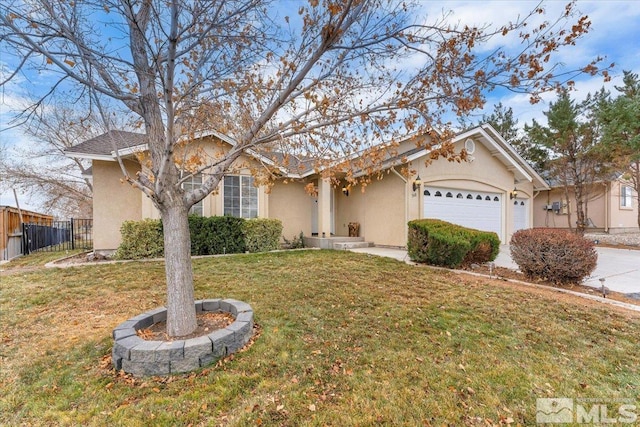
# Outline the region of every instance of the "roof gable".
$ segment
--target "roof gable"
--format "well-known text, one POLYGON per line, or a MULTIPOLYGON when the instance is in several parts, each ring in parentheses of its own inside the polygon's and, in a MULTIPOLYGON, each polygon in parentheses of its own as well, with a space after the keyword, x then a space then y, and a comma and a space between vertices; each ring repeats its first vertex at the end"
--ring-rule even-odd
MULTIPOLYGON (((484 124, 458 134, 453 137, 453 143, 465 142, 468 139, 472 139, 476 143, 481 143, 490 153, 494 157, 500 161, 507 169, 513 173, 516 181, 525 181, 533 183, 534 190, 541 190, 550 188, 546 182, 515 150, 490 124, 484 124)), ((401 156, 406 156, 407 161, 414 161, 427 155, 432 151, 428 148, 423 148, 417 151, 413 149, 401 154, 401 156)))
POLYGON ((90 139, 72 147, 66 149, 65 152, 68 156, 73 157, 87 158, 107 160, 115 160, 115 153, 124 150, 130 150, 137 147, 143 148, 146 144, 146 135, 144 134, 118 130, 110 130, 110 131, 90 139))
POLYGON ((458 136, 461 140, 466 138, 466 133, 471 132, 478 133, 480 142, 488 148, 492 155, 499 159, 508 169, 513 172, 516 180, 520 181, 524 180, 532 183, 534 190, 546 190, 550 188, 544 178, 539 174, 535 170, 490 124, 484 124, 463 133, 458 136))

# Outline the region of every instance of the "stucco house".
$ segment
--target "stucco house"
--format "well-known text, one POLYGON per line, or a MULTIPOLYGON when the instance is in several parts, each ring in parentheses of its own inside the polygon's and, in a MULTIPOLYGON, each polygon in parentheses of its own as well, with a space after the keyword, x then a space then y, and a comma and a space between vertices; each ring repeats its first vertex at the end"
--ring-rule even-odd
MULTIPOLYGON (((429 150, 417 147, 413 138, 400 143, 396 154, 384 161, 382 174, 367 185, 364 192, 359 185, 351 186, 322 178, 311 162, 299 161, 279 169, 281 176, 268 191, 264 186, 254 186, 249 165, 270 162, 258 156, 242 158, 237 169, 225 177, 218 188, 192 209, 193 213, 206 216, 221 215, 276 218, 282 220, 284 237, 290 238, 302 232, 313 246, 332 247, 337 242, 349 240, 349 223, 359 223, 360 239, 377 245, 402 247, 407 243, 407 221, 420 218, 438 218, 470 227, 496 232, 504 244, 517 229, 533 227, 534 198, 539 192, 550 190, 546 183, 490 125, 483 125, 455 135, 454 140, 457 149, 465 148, 469 155, 467 162, 457 163, 439 159, 426 166, 429 150), (315 190, 311 196, 305 188, 312 183, 315 190)), ((123 221, 159 217, 158 212, 142 193, 123 182, 117 158, 118 153, 130 172, 134 174, 142 168, 133 154, 145 149, 142 135, 128 132, 112 131, 66 150, 68 156, 91 159, 94 191, 94 249, 99 252, 115 251, 120 242, 120 226, 123 221)), ((209 132, 196 142, 212 153, 235 141, 218 132, 209 132)), ((197 177, 186 185, 199 185, 197 177)))
MULTIPOLYGON (((587 187, 588 195, 585 199, 586 203, 587 225, 587 232, 604 232, 613 234, 638 231, 638 218, 637 195, 630 183, 618 174, 610 179, 597 182, 587 187)), ((534 227, 543 227, 568 229, 570 220, 574 229, 577 219, 574 190, 570 186, 568 201, 563 186, 558 183, 551 182, 549 189, 541 191, 539 195, 534 199, 534 227)))

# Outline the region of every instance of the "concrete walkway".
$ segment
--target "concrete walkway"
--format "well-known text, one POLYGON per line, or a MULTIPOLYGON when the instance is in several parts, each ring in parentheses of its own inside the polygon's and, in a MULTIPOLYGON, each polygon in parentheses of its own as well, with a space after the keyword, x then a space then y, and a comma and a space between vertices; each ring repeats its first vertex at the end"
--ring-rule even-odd
MULTIPOLYGON (((598 257, 598 262, 595 272, 582 284, 600 289, 601 285, 600 279, 604 278, 606 287, 612 291, 623 293, 640 300, 640 250, 617 249, 597 247, 598 257)), ((351 251, 393 258, 404 262, 411 263, 406 250, 396 248, 370 247, 353 249, 351 251)), ((508 245, 502 245, 498 256, 495 261, 496 266, 517 270, 518 266, 511 259, 508 245)))

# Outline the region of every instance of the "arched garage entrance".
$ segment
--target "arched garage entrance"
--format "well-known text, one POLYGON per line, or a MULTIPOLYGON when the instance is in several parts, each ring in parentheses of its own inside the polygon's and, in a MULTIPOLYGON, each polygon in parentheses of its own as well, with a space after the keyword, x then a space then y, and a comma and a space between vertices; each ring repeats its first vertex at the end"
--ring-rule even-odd
POLYGON ((423 217, 439 219, 461 225, 465 227, 494 232, 504 241, 502 233, 503 227, 502 201, 503 195, 499 193, 463 190, 440 187, 425 187, 423 193, 423 217))

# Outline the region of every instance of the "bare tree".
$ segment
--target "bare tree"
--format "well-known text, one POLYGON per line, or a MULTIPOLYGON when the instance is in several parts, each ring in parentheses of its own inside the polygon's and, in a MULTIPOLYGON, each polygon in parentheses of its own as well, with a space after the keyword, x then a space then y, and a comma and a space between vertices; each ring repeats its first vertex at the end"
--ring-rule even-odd
POLYGON ((65 150, 97 134, 100 128, 88 113, 80 114, 62 102, 58 102, 47 108, 41 107, 33 110, 29 121, 21 124, 25 134, 30 139, 30 145, 13 145, 9 152, 0 159, 0 180, 3 186, 17 189, 33 198, 45 212, 61 217, 89 218, 92 212, 92 183, 88 174, 89 162, 81 159, 70 159, 65 156, 65 150))
MULTIPOLYGON (((587 18, 577 16, 571 3, 559 18, 532 23, 545 13, 541 4, 524 17, 497 27, 471 27, 449 24, 444 16, 433 18, 421 16, 416 4, 392 0, 350 0, 337 2, 312 0, 292 12, 260 0, 201 1, 115 0, 72 2, 41 0, 29 2, 16 1, 1 7, 2 41, 14 59, 15 73, 32 69, 54 71, 60 77, 51 90, 72 80, 82 85, 99 109, 105 98, 119 101, 136 117, 147 138, 149 153, 148 172, 130 177, 123 167, 126 180, 147 195, 160 212, 164 227, 167 291, 167 333, 172 336, 186 335, 196 328, 187 213, 190 207, 210 193, 241 154, 255 149, 278 160, 276 150, 287 155, 301 153, 319 158, 318 164, 358 152, 367 171, 380 164, 379 151, 369 147, 385 141, 391 151, 401 137, 438 128, 447 112, 462 115, 483 105, 485 91, 501 87, 531 94, 532 100, 583 72, 598 73, 595 61, 572 73, 560 74, 552 58, 557 51, 573 45, 591 26, 587 18), (214 159, 185 155, 190 148, 186 142, 208 127, 228 135, 236 141, 223 157, 214 159), (518 50, 513 55, 500 48, 484 54, 479 48, 496 36, 518 41, 518 50), (207 173, 201 188, 185 191, 180 184, 194 173, 207 173)), ((464 158, 464 153, 455 153, 446 139, 438 139, 437 154, 452 158, 464 158)), ((359 165, 342 163, 347 168, 359 165)))

